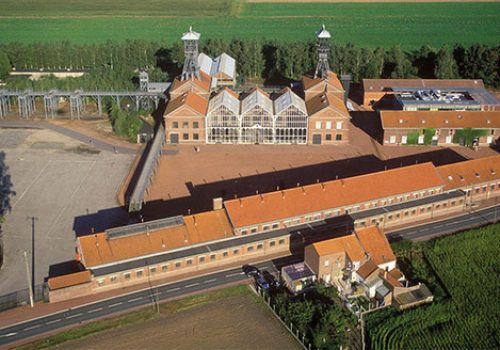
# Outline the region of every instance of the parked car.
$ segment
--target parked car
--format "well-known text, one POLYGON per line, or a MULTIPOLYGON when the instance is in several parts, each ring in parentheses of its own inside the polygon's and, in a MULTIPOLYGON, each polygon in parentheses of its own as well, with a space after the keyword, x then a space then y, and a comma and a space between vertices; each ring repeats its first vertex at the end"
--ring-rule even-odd
POLYGON ((259 287, 264 289, 268 289, 270 288, 269 284, 264 277, 265 276, 260 275, 256 278, 256 282, 259 287))
POLYGON ((258 268, 254 266, 248 265, 244 265, 242 268, 243 272, 249 277, 254 277, 258 276, 260 272, 258 268))

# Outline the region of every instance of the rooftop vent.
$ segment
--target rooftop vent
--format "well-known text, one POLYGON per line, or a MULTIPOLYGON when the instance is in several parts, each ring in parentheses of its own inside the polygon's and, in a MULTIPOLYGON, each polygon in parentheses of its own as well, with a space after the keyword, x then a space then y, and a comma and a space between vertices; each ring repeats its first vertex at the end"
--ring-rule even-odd
POLYGON ((490 169, 490 173, 493 175, 497 174, 496 173, 494 169, 490 169))
POLYGON ((454 178, 450 175, 449 174, 448 178, 451 182, 453 179, 454 178))
POLYGON ((477 172, 476 171, 475 175, 478 179, 480 176, 481 175, 477 172))
POLYGON ((422 124, 425 124, 427 122, 424 120, 422 120, 422 124))
POLYGON ((445 121, 445 124, 448 124, 449 122, 447 118, 445 121))
POLYGON ((461 174, 459 177, 461 181, 464 181, 464 178, 461 174))
POLYGON ((458 115, 457 117, 458 119, 462 119, 464 117, 462 115, 458 115))
POLYGON ((106 230, 106 235, 108 240, 146 233, 148 234, 150 233, 164 228, 176 226, 184 224, 184 220, 182 216, 176 216, 167 218, 148 222, 135 224, 116 228, 106 230))

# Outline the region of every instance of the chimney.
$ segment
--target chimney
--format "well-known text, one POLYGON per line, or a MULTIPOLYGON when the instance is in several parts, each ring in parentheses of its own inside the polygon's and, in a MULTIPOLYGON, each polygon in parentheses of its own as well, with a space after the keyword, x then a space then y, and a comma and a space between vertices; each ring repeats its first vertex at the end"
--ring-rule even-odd
POLYGON ((324 191, 326 191, 326 187, 325 187, 324 183, 321 183, 322 189, 324 191))
MULTIPOLYGON (((213 210, 218 210, 222 209, 222 206, 223 202, 222 197, 216 197, 218 198, 213 198, 213 210)), ((235 197, 236 199, 236 194, 235 197)))
POLYGON ((197 226, 196 217, 197 216, 193 215, 193 221, 195 226, 197 226))
POLYGON ((351 75, 347 74, 341 74, 340 76, 340 80, 345 92, 344 95, 344 103, 346 103, 349 95, 350 89, 350 87, 351 75))
POLYGON ((303 194, 304 195, 306 195, 306 191, 305 191, 304 187, 301 187, 303 194))
POLYGON ((260 195, 261 203, 265 202, 264 201, 264 199, 261 193, 260 195))
POLYGON ((240 205, 240 207, 243 207, 243 204, 241 198, 239 199, 240 205))

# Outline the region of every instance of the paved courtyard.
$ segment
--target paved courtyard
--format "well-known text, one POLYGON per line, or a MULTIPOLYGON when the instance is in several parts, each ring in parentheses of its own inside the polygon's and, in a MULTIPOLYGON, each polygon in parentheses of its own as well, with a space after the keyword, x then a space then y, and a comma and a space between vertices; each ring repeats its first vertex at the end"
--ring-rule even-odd
POLYGON ((27 251, 30 268, 34 256, 34 283, 40 285, 48 275, 50 266, 74 259, 76 234, 85 234, 91 232, 93 227, 100 228, 122 222, 127 219, 126 213, 117 208, 116 192, 128 171, 133 155, 117 154, 112 152, 100 151, 84 146, 80 142, 48 130, 20 129, 0 129, 0 153, 4 154, 6 166, 16 194, 10 201, 12 210, 2 228, 2 237, 5 253, 3 266, 0 272, 0 295, 27 288, 27 280, 23 252, 27 251))

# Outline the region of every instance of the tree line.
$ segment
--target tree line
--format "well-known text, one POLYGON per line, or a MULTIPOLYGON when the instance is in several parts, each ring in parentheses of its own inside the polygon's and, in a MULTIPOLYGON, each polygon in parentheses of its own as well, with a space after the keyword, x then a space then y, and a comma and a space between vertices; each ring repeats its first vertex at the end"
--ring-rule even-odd
MULTIPOLYGON (((107 90, 116 89, 137 89, 138 69, 145 69, 149 72, 151 81, 163 81, 170 80, 181 72, 183 60, 183 47, 181 41, 168 46, 163 43, 140 40, 130 40, 123 42, 108 42, 104 44, 79 45, 68 42, 20 44, 16 43, 0 44, 0 79, 6 79, 11 68, 18 70, 85 70, 89 73, 82 78, 64 79, 45 79, 35 82, 29 82, 24 79, 7 78, 7 87, 20 89, 27 88, 41 89, 54 88, 78 88, 107 90)), ((396 78, 483 79, 488 86, 500 87, 500 46, 491 47, 479 44, 468 46, 458 44, 452 47, 446 46, 439 48, 424 46, 417 50, 405 51, 399 46, 388 48, 362 48, 350 43, 346 44, 332 43, 329 63, 332 71, 339 73, 351 74, 353 81, 358 82, 365 78, 396 78)), ((276 41, 208 39, 200 43, 200 50, 212 57, 224 52, 235 58, 240 82, 248 80, 263 80, 268 84, 288 82, 299 79, 306 73, 314 69, 317 61, 316 46, 315 41, 290 43, 280 43, 276 41)))

